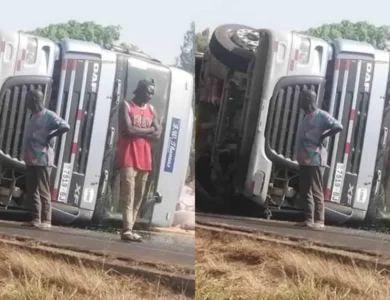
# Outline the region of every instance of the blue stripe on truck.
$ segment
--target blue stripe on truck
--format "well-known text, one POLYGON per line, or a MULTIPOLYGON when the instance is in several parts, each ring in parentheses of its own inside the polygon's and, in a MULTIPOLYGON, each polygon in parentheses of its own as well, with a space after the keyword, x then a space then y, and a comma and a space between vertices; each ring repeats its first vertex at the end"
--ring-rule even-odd
POLYGON ((172 118, 171 126, 170 131, 169 138, 168 147, 166 155, 164 171, 169 173, 173 172, 175 160, 179 134, 181 120, 177 118, 172 118))

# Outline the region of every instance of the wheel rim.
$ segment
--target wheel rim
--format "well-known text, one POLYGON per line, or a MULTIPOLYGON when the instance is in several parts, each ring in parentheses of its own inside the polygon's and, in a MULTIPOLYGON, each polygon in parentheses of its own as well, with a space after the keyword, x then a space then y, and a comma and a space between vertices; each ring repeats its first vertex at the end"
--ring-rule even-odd
POLYGON ((255 51, 259 44, 260 36, 259 32, 249 29, 243 29, 245 28, 237 30, 232 37, 232 41, 239 46, 248 50, 255 51))

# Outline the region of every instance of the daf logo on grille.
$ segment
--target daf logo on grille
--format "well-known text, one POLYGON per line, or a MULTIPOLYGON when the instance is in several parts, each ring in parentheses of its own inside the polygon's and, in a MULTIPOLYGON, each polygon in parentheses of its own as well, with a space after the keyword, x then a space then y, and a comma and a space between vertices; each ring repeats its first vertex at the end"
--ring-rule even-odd
POLYGON ((92 92, 96 93, 97 91, 98 76, 99 70, 99 63, 94 63, 93 68, 92 80, 91 85, 92 92))
POLYGON ((364 87, 366 92, 368 93, 370 91, 370 87, 372 76, 372 63, 367 63, 365 78, 364 87))

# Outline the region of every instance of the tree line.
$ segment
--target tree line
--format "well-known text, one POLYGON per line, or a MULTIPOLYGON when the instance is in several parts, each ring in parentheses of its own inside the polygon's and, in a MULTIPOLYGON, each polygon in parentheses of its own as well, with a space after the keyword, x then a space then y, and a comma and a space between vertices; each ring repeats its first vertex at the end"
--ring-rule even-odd
MULTIPOLYGON (((92 21, 80 22, 71 20, 66 23, 51 24, 43 28, 39 28, 25 32, 35 35, 47 38, 56 41, 66 38, 88 41, 90 41, 105 47, 109 45, 117 45, 127 50, 142 52, 137 45, 130 43, 120 42, 122 27, 118 25, 103 26, 92 21)), ((339 38, 368 42, 379 49, 386 50, 390 50, 390 26, 385 25, 381 26, 376 26, 365 21, 355 22, 344 20, 339 23, 325 24, 319 27, 311 28, 300 32, 302 33, 329 41, 339 38)), ((193 74, 195 71, 195 52, 206 52, 211 33, 209 28, 197 32, 195 22, 189 23, 189 29, 185 32, 182 44, 178 50, 179 54, 176 58, 175 66, 179 67, 193 74)))
POLYGON ((103 26, 92 21, 80 22, 73 20, 71 20, 66 23, 51 24, 43 28, 39 28, 29 31, 25 31, 26 33, 47 38, 56 42, 66 38, 93 42, 103 47, 106 47, 112 45, 117 45, 127 50, 136 51, 141 51, 136 45, 128 43, 119 43, 122 27, 118 25, 103 26))
MULTIPOLYGON (((29 34, 47 38, 56 42, 66 38, 93 42, 103 47, 114 46, 112 45, 118 46, 124 49, 139 52, 143 52, 137 45, 130 43, 120 42, 122 27, 119 25, 114 25, 104 26, 93 21, 80 22, 73 20, 71 20, 66 23, 51 24, 46 27, 23 31, 29 34)), ((195 63, 194 57, 195 29, 195 22, 190 22, 190 28, 185 32, 183 43, 178 50, 180 50, 180 54, 176 58, 175 66, 179 67, 189 72, 194 73, 195 71, 194 63, 195 63)))

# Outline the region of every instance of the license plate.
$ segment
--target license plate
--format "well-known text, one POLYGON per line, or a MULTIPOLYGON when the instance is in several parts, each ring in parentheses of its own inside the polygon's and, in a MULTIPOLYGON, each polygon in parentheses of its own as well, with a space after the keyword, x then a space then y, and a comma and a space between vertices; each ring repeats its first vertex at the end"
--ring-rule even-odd
POLYGON ((344 177, 344 164, 340 163, 339 162, 336 166, 335 174, 332 191, 331 200, 333 202, 340 203, 341 193, 342 195, 342 189, 344 177))
POLYGON ((70 163, 64 163, 63 166, 61 181, 59 190, 59 194, 58 201, 61 202, 65 202, 66 204, 68 197, 68 193, 71 180, 71 174, 72 172, 70 163))

